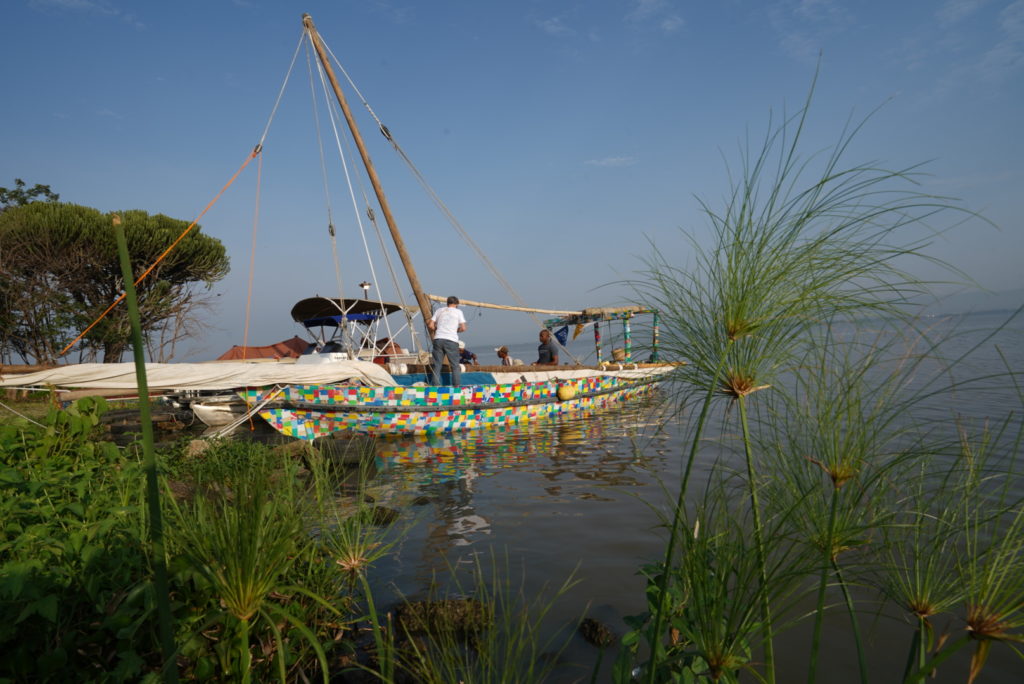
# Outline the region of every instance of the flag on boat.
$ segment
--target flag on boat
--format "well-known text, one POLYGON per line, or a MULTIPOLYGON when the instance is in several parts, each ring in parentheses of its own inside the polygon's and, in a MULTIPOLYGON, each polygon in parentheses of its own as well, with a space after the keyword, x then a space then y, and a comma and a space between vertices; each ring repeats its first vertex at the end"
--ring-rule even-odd
POLYGON ((567 325, 554 332, 554 334, 559 343, 563 346, 567 345, 568 333, 568 325, 567 325))
POLYGON ((580 323, 576 324, 573 334, 573 341, 589 326, 595 323, 592 321, 585 323, 580 323))

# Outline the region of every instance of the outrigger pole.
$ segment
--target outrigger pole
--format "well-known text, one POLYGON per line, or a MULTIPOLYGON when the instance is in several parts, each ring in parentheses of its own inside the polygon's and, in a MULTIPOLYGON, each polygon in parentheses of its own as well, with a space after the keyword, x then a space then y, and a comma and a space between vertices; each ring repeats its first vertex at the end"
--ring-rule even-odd
POLYGON ((331 84, 365 167, 389 229, 398 254, 401 260, 421 313, 425 325, 432 315, 431 305, 423 290, 383 191, 381 184, 347 102, 342 92, 320 37, 310 16, 307 12, 303 17, 303 24, 311 39, 312 44, 331 84))

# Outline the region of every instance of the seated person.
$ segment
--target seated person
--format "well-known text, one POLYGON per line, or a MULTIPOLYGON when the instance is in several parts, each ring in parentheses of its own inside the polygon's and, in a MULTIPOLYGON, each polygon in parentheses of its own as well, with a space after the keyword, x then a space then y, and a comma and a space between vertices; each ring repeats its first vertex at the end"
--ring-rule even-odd
POLYGON ((460 340, 458 343, 460 356, 459 359, 459 363, 465 365, 478 365, 477 356, 465 347, 465 343, 460 340))
POLYGON ((558 348, 555 343, 549 330, 543 329, 539 334, 538 359, 534 365, 553 365, 557 366, 559 362, 559 355, 558 348))
POLYGON ((513 365, 514 361, 509 355, 508 347, 503 345, 495 350, 500 360, 502 366, 509 366, 513 365))

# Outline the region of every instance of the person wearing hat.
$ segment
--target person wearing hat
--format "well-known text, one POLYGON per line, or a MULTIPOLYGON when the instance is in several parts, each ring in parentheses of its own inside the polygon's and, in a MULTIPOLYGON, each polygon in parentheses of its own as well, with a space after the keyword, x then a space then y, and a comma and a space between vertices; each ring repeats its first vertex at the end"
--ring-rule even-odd
POLYGON ((467 365, 477 365, 477 358, 476 354, 466 348, 464 342, 460 340, 458 344, 460 352, 460 363, 467 365))
POLYGON ((508 347, 503 345, 503 346, 496 348, 495 351, 501 361, 501 366, 509 366, 513 365, 513 359, 509 356, 509 352, 508 347))
POLYGON ((436 386, 441 384, 441 371, 444 358, 447 358, 451 369, 452 385, 458 387, 461 383, 461 370, 459 362, 460 353, 458 333, 466 331, 467 324, 463 312, 458 308, 459 300, 456 296, 449 296, 446 301, 446 306, 436 310, 426 324, 428 329, 433 335, 431 374, 431 383, 436 386))

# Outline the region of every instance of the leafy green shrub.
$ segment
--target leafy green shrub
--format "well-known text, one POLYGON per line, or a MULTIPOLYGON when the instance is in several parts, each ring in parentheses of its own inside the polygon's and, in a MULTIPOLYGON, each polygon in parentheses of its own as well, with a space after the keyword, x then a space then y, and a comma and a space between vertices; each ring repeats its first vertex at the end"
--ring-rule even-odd
POLYGON ((103 399, 83 399, 63 411, 51 410, 43 425, 0 425, 0 654, 0 675, 20 680, 82 680, 101 676, 119 681, 138 678, 146 665, 146 654, 155 650, 147 622, 153 599, 140 579, 149 572, 142 544, 144 524, 141 467, 112 444, 97 438, 100 417, 107 408, 103 399))

